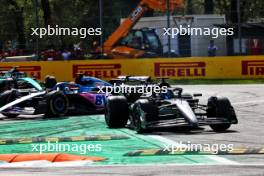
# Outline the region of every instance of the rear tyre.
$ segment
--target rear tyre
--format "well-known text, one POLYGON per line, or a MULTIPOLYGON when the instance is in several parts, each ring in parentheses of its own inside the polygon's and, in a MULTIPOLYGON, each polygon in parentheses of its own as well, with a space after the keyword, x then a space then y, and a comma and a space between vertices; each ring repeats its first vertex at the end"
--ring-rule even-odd
POLYGON ((61 92, 53 91, 49 93, 45 96, 45 98, 47 103, 47 107, 45 115, 45 117, 49 118, 52 117, 60 117, 65 115, 66 114, 67 114, 69 106, 69 102, 68 98, 61 92))
MULTIPOLYGON (((6 91, 0 95, 0 107, 1 107, 17 99, 18 95, 17 97, 17 91, 13 90, 8 90, 6 91)), ((19 116, 19 114, 15 114, 7 112, 2 112, 2 115, 6 116, 4 117, 13 118, 17 118, 15 117, 19 116)))
POLYGON ((138 133, 142 133, 146 132, 147 128, 147 122, 154 121, 158 119, 158 109, 156 105, 148 100, 144 99, 139 99, 135 104, 133 108, 134 113, 133 118, 133 124, 135 128, 135 129, 138 133))
POLYGON ((1 93, 8 90, 10 86, 9 85, 8 80, 4 80, 0 82, 0 93, 1 93))
POLYGON ((223 132, 227 130, 231 127, 231 124, 221 124, 217 125, 210 125, 210 127, 214 130, 212 131, 219 132, 223 132))
POLYGON ((105 121, 109 128, 121 128, 125 127, 128 121, 129 115, 129 107, 127 101, 127 99, 123 96, 111 96, 107 98, 107 99, 105 107, 105 121))
POLYGON ((210 125, 210 126, 213 130, 217 132, 221 132, 225 131, 231 127, 231 124, 236 124, 237 122, 236 114, 235 113, 234 109, 231 104, 228 98, 222 97, 210 97, 208 101, 207 116, 210 117, 214 117, 225 118, 227 119, 227 123, 221 124, 210 125))

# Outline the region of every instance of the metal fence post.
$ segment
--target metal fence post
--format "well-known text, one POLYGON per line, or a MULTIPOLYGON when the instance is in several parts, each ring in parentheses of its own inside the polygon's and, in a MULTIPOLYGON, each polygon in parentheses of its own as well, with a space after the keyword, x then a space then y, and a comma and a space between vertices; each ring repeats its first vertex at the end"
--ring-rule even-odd
MULTIPOLYGON (((170 0, 167 0, 167 28, 170 28, 170 0)), ((171 57, 171 39, 169 34, 168 37, 168 57, 171 57)))
MULTIPOLYGON (((38 0, 35 0, 35 15, 36 25, 35 23, 37 29, 38 27, 39 29, 39 23, 38 8, 38 0)), ((35 49, 36 47, 36 53, 38 57, 39 60, 39 39, 37 35, 36 40, 36 44, 35 49)))
POLYGON ((240 0, 237 0, 237 11, 238 25, 238 31, 239 45, 239 53, 241 56, 242 52, 242 39, 241 24, 241 13, 240 15, 241 11, 240 4, 240 0))
POLYGON ((100 37, 100 41, 101 55, 102 57, 104 54, 104 31, 103 16, 103 0, 100 0, 99 2, 100 16, 100 27, 102 31, 102 33, 100 37))

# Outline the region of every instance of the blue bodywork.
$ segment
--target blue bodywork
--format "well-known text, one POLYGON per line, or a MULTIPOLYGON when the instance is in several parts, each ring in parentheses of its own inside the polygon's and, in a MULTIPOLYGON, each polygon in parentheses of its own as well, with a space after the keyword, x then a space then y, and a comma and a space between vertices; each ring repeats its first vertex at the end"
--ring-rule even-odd
POLYGON ((67 114, 74 115, 86 114, 103 113, 104 112, 106 97, 107 96, 104 92, 100 92, 100 87, 108 86, 112 86, 112 85, 104 81, 94 77, 87 77, 83 76, 82 78, 75 82, 60 82, 56 84, 56 81, 53 81, 56 85, 51 88, 47 87, 42 88, 40 84, 36 81, 34 79, 22 76, 22 74, 15 75, 13 74, 9 75, 5 73, 3 77, 0 76, 0 80, 12 82, 14 86, 5 88, 6 90, 13 89, 17 89, 20 93, 13 102, 17 103, 16 106, 10 105, 10 101, 6 103, 8 104, 4 104, 3 110, 6 113, 17 115, 42 114, 46 113, 45 109, 49 108, 48 103, 50 100, 50 98, 46 98, 52 93, 60 92, 65 95, 65 101, 69 102, 65 104, 65 108, 67 104, 67 114), (28 106, 31 107, 34 111, 28 111, 28 106), (38 95, 38 99, 33 99, 32 96, 37 97, 38 95), (24 104, 18 104, 21 102, 27 102, 24 104), (38 100, 40 104, 34 102, 38 100), (23 106, 26 105, 26 107, 23 106))
POLYGON ((81 80, 79 84, 68 82, 61 82, 56 85, 53 89, 54 90, 59 90, 57 89, 64 91, 65 94, 69 93, 69 90, 64 88, 70 88, 76 92, 77 90, 77 93, 92 92, 98 91, 100 86, 101 87, 112 86, 111 84, 107 82, 97 78, 93 77, 83 77, 81 80))
POLYGON ((84 76, 81 80, 77 81, 77 83, 73 82, 62 82, 55 84, 57 85, 53 87, 53 90, 57 90, 61 91, 68 97, 70 104, 71 107, 76 110, 72 111, 73 114, 101 113, 103 113, 107 95, 103 92, 100 92, 100 87, 111 86, 113 85, 109 84, 109 83, 94 77, 88 77, 84 76))

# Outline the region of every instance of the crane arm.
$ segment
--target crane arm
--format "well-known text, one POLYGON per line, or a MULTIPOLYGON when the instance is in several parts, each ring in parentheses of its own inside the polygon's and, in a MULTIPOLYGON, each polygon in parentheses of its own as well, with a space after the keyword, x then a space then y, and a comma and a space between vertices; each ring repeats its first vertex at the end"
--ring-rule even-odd
MULTIPOLYGON (((126 36, 133 27, 146 12, 150 10, 154 10, 164 12, 168 9, 167 8, 166 0, 141 0, 141 1, 136 8, 129 16, 129 17, 124 20, 123 22, 117 29, 106 41, 104 44, 104 48, 105 52, 109 52, 116 43, 122 38, 126 36)), ((175 9, 183 6, 183 0, 170 0, 170 11, 174 11, 175 9)))

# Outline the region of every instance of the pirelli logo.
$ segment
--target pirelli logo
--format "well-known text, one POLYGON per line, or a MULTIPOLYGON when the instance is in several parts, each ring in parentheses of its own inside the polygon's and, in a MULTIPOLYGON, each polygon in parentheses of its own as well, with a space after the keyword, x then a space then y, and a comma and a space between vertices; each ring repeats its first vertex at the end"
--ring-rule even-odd
MULTIPOLYGON (((41 79, 41 66, 19 66, 18 69, 19 71, 27 73, 28 76, 38 78, 36 79, 41 79)), ((3 71, 7 71, 11 69, 12 68, 14 67, 12 66, 0 66, 0 72, 3 71)))
POLYGON ((264 75, 264 60, 253 60, 249 61, 242 61, 242 75, 248 76, 246 75, 253 76, 259 76, 264 75))
POLYGON ((206 75, 206 63, 204 62, 166 62, 162 63, 154 63, 154 73, 155 77, 205 77, 206 75))
POLYGON ((114 78, 121 75, 121 64, 85 64, 83 65, 73 65, 73 78, 75 77, 77 73, 82 73, 86 75, 87 76, 91 76, 99 78, 114 78))

